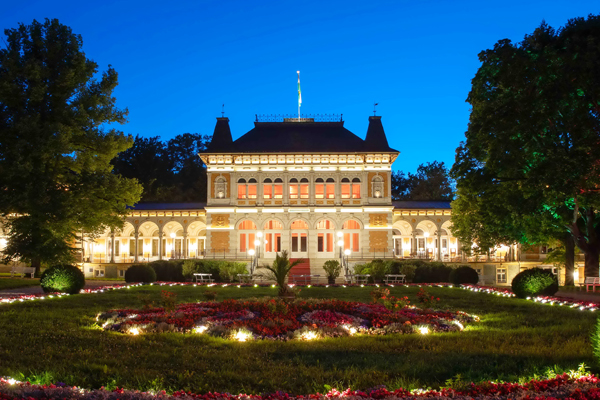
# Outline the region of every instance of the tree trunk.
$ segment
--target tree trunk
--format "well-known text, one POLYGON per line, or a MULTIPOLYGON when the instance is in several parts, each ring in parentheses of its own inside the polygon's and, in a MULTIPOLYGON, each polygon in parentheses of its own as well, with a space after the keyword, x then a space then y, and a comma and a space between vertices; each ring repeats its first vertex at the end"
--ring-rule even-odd
POLYGON ((600 249, 596 246, 589 246, 588 250, 584 252, 585 256, 585 277, 599 277, 599 261, 600 249))
POLYGON ((39 258, 33 258, 31 262, 31 267, 35 268, 35 272, 34 276, 36 277, 40 277, 41 259, 39 258))
POLYGON ((574 281, 575 263, 575 244, 573 238, 570 234, 567 234, 564 242, 565 246, 565 286, 572 286, 576 283, 574 281))

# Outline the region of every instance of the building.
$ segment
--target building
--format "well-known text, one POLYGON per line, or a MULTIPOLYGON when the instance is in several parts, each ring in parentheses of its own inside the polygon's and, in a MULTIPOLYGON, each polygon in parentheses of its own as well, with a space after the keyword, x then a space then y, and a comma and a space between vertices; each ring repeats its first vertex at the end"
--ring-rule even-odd
POLYGON ((179 258, 219 258, 269 264, 281 250, 287 250, 292 258, 304 258, 303 272, 324 275, 322 268, 324 261, 343 258, 347 265, 379 258, 419 258, 449 262, 472 263, 485 283, 509 284, 513 276, 526 266, 543 265, 544 250, 521 252, 517 246, 492 249, 489 255, 468 259, 450 229, 450 202, 393 202, 391 195, 391 170, 400 152, 389 147, 380 116, 370 116, 365 140, 347 130, 341 118, 328 116, 324 118, 303 118, 257 117, 254 128, 233 141, 228 118, 218 118, 209 150, 199 155, 208 167, 208 203, 184 203, 138 204, 127 218, 123 229, 94 239, 86 238, 80 244, 85 273, 89 276, 122 276, 130 263, 179 258))

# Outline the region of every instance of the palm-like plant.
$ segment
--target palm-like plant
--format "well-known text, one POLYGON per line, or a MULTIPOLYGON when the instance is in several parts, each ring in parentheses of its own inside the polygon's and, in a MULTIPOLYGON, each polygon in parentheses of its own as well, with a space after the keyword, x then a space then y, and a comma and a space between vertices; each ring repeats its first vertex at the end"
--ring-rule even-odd
POLYGON ((299 259, 292 262, 288 259, 288 251, 284 250, 280 253, 277 253, 274 261, 272 266, 264 265, 261 267, 267 269, 270 273, 269 278, 275 280, 279 288, 279 295, 281 296, 285 295, 290 291, 286 283, 286 279, 289 273, 293 267, 301 263, 304 260, 299 259))

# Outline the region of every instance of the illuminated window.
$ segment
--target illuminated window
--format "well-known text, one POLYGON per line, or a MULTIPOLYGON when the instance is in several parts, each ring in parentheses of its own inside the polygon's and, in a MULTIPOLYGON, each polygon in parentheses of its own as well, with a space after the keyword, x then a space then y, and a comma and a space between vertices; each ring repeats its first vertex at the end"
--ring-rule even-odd
POLYGON ((330 199, 334 199, 335 197, 335 182, 333 178, 328 178, 326 182, 326 198, 330 199))
MULTIPOLYGON (((306 232, 292 232, 292 253, 296 253, 298 252, 303 253, 307 252, 307 245, 308 241, 306 232)), ((301 220, 296 220, 292 222, 291 227, 292 230, 308 230, 308 225, 305 221, 301 220)))
POLYGON ((246 180, 244 179, 240 179, 239 178, 237 188, 238 186, 238 199, 246 199, 247 197, 246 185, 246 180))
POLYGON ((274 197, 276 199, 282 199, 283 197, 283 183, 282 179, 278 178, 276 179, 275 179, 273 187, 274 197))
POLYGON ((269 178, 268 178, 263 181, 263 198, 267 199, 271 199, 273 195, 273 191, 272 180, 269 178))
POLYGON ((325 184, 323 179, 318 177, 315 181, 315 198, 320 199, 326 198, 325 197, 325 184))
POLYGON ((292 178, 289 182, 289 197, 293 199, 297 199, 299 195, 299 188, 298 181, 296 178, 292 178))
POLYGON ((307 178, 302 178, 300 182, 300 197, 304 199, 310 198, 309 197, 309 182, 307 178))
POLYGON ((352 198, 355 199, 360 199, 361 197, 361 186, 360 179, 358 178, 354 178, 352 181, 352 198))
POLYGON ((317 235, 317 252, 334 252, 334 231, 333 233, 334 226, 332 222, 328 220, 322 220, 318 222, 317 227, 318 230, 330 230, 333 232, 319 232, 317 235))
POLYGON ((341 182, 341 195, 342 199, 349 199, 351 195, 351 187, 350 180, 347 178, 343 178, 341 182))
POLYGON ((498 268, 496 269, 497 279, 497 283, 507 283, 507 281, 506 268, 498 268))
POLYGON ((344 242, 344 250, 350 249, 353 252, 359 252, 359 243, 360 225, 357 221, 353 220, 349 220, 344 223, 342 227, 344 234, 343 238, 344 242))
POLYGON ((254 249, 255 245, 254 244, 256 233, 256 226, 254 222, 250 220, 243 220, 238 226, 238 231, 243 231, 239 233, 239 252, 246 252, 251 249, 254 249))
POLYGON ((275 220, 268 220, 264 226, 265 234, 264 232, 265 240, 265 253, 276 253, 281 251, 281 238, 282 234, 283 226, 279 221, 275 220))
POLYGON ((250 199, 256 199, 257 197, 257 183, 256 179, 250 179, 248 182, 248 187, 247 192, 249 200, 250 199))

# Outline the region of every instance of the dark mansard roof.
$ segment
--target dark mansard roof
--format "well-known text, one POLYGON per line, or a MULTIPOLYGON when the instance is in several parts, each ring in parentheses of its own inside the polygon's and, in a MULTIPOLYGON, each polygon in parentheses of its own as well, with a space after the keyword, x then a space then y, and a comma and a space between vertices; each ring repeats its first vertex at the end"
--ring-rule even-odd
POLYGON ((212 141, 208 148, 207 153, 346 153, 385 152, 397 153, 398 151, 389 147, 380 116, 369 118, 369 125, 365 141, 343 126, 343 121, 333 122, 311 122, 287 120, 280 122, 255 122, 255 127, 233 142, 227 118, 218 118, 212 141))

